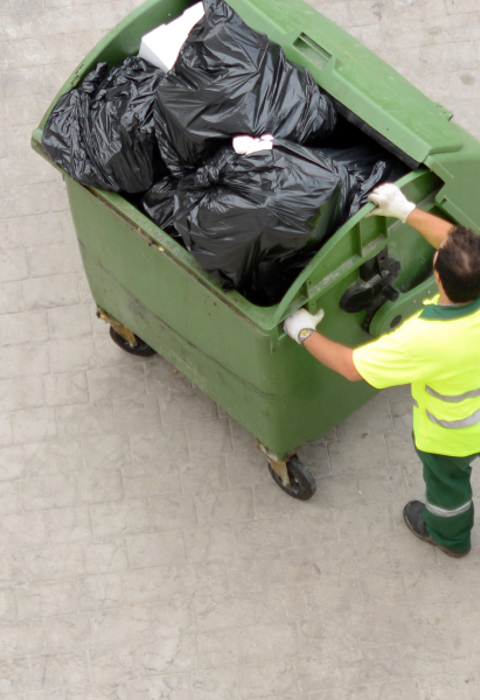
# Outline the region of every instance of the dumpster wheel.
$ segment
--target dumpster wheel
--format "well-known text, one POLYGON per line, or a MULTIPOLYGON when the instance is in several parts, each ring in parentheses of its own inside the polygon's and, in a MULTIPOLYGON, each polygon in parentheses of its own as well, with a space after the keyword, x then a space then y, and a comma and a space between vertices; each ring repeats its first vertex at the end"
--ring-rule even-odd
POLYGON ((296 455, 292 455, 286 463, 286 467, 289 479, 289 484, 285 482, 275 469, 273 465, 269 462, 268 466, 271 475, 275 482, 289 495, 300 500, 309 500, 314 494, 316 490, 316 485, 315 480, 309 469, 300 461, 296 455))
POLYGON ((149 357, 156 354, 155 350, 145 342, 136 336, 135 335, 136 345, 132 345, 125 340, 121 335, 114 330, 113 326, 110 326, 110 335, 112 339, 121 349, 130 354, 143 357, 149 357))

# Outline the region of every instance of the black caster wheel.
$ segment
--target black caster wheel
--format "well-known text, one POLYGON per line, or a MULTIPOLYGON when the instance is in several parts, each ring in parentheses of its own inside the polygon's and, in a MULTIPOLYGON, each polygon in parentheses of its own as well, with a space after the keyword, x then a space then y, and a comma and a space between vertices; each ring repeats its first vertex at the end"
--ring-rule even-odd
POLYGON ((277 474, 269 463, 269 470, 275 482, 289 495, 300 500, 308 500, 313 496, 316 491, 316 484, 314 478, 308 468, 303 465, 295 454, 287 462, 287 468, 290 480, 290 485, 286 485, 278 474, 277 474))
POLYGON ((110 326, 110 335, 112 339, 121 349, 130 354, 142 357, 149 357, 155 355, 156 351, 146 343, 136 336, 137 342, 137 346, 132 346, 126 341, 110 326))

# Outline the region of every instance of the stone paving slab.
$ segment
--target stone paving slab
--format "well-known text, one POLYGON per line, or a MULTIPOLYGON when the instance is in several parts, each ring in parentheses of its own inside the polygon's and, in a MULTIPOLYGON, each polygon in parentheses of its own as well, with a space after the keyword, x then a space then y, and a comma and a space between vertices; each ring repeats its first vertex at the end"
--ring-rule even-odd
MULTIPOLYGON (((299 457, 312 468, 319 490, 306 504, 287 497, 273 482, 251 436, 159 356, 144 360, 128 356, 110 341, 107 327, 98 320, 83 271, 61 176, 30 149, 30 133, 71 71, 113 25, 141 2, 137 0, 0 0, 0 621, 0 695, 11 700, 367 700, 474 700, 480 696, 479 537, 474 533, 472 555, 457 563, 414 539, 401 522, 404 502, 424 493, 420 469, 411 441, 411 400, 407 387, 385 391, 321 439, 301 447, 299 457)), ((357 37, 433 99, 454 113, 456 120, 480 139, 480 7, 476 0, 311 0, 311 4, 357 37)))

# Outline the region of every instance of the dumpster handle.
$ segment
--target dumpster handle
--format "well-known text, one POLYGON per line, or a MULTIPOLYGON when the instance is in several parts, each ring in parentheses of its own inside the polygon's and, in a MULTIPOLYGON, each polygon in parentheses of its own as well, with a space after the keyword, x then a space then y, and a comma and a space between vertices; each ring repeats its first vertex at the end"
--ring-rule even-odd
MULTIPOLYGON (((275 314, 275 321, 279 324, 283 322, 284 318, 308 303, 310 312, 314 313, 321 307, 320 296, 315 295, 315 286, 312 290, 307 288, 307 283, 311 276, 314 269, 326 259, 330 252, 330 248, 334 246, 342 236, 346 229, 352 229, 374 209, 375 205, 371 203, 366 203, 330 238, 320 250, 308 264, 297 278, 278 305, 275 314)), ((432 177, 428 170, 419 170, 408 173, 398 180, 396 184, 405 192, 409 198, 424 209, 429 210, 438 205, 437 197, 439 193, 440 187, 436 187, 425 196, 416 193, 417 183, 420 179, 432 177)), ((389 237, 394 230, 391 225, 389 229, 385 228, 383 241, 379 240, 378 245, 378 250, 388 242, 389 237)), ((358 250, 359 257, 354 266, 361 266, 363 259, 363 251, 358 250)), ((381 225, 387 226, 387 220, 379 217, 381 225)), ((352 260, 344 262, 348 268, 352 268, 352 260)), ((395 222, 393 227, 401 226, 400 222, 395 222)), ((369 257, 374 251, 369 252, 369 257)), ((338 274, 341 269, 337 269, 338 274)))
MULTIPOLYGON (((313 301, 306 287, 307 280, 309 279, 313 269, 315 269, 319 263, 318 252, 307 265, 297 278, 278 305, 275 315, 276 322, 281 323, 286 316, 307 303, 313 301)), ((329 249, 342 234, 344 227, 352 227, 365 216, 365 214, 374 209, 375 204, 367 203, 361 207, 359 211, 345 223, 325 245, 322 249, 324 255, 329 249)), ((313 312, 319 309, 310 308, 309 310, 313 312)))
POLYGON ((333 70, 336 62, 336 58, 305 33, 301 32, 297 38, 293 43, 293 47, 309 60, 322 68, 329 63, 333 70))

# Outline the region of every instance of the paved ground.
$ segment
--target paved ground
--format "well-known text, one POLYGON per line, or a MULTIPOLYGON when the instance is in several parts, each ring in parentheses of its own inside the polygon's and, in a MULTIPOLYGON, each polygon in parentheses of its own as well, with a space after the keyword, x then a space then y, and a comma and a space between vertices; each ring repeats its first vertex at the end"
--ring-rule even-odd
MULTIPOLYGON (((408 389, 387 390, 337 428, 327 439, 301 448, 317 479, 318 494, 304 504, 287 497, 273 484, 251 438, 158 357, 144 362, 126 356, 110 342, 105 325, 96 320, 82 270, 61 178, 29 149, 29 134, 69 73, 105 32, 139 2, 135 0, 0 0, 0 315, 0 694, 12 700, 293 700, 471 700, 480 697, 480 540, 475 533, 472 555, 458 563, 414 540, 402 524, 401 513, 406 498, 422 496, 422 482, 410 439, 410 399, 408 389), (178 461, 169 443, 148 449, 149 438, 171 410, 183 420, 176 430, 188 443, 189 458, 178 461)), ((480 8, 477 0, 324 0, 312 3, 371 47, 435 100, 454 112, 458 121, 480 138, 480 8)))

